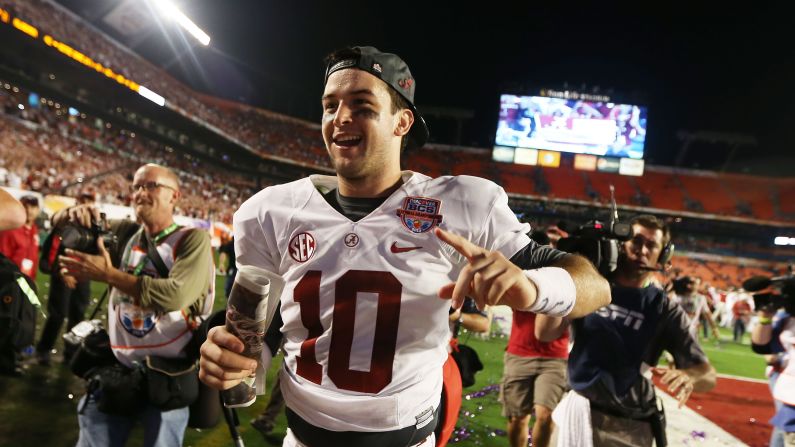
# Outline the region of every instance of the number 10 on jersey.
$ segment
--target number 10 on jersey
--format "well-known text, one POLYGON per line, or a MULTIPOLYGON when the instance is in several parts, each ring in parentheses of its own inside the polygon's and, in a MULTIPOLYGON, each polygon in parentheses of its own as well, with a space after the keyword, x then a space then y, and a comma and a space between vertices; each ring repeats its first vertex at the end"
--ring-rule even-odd
MULTIPOLYGON (((399 322, 402 285, 392 273, 381 271, 349 270, 337 280, 334 286, 334 304, 332 320, 332 331, 328 359, 328 377, 338 388, 352 391, 375 394, 384 389, 392 380, 392 367, 395 354, 399 322), (354 332, 358 292, 378 294, 374 341, 371 355, 369 372, 353 370, 349 368, 354 332)), ((322 272, 312 270, 307 272, 294 288, 294 300, 299 303, 302 324, 308 331, 307 338, 301 344, 300 355, 296 357, 298 375, 319 385, 322 380, 322 366, 316 361, 316 340, 324 331, 320 321, 320 287, 322 272)))

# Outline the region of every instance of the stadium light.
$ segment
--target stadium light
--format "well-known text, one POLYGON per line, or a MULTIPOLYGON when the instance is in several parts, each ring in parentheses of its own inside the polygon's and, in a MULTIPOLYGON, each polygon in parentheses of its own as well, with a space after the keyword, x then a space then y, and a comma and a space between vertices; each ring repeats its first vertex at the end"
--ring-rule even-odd
POLYGON ((794 245, 795 247, 795 237, 779 236, 774 239, 774 244, 779 246, 794 245))
POLYGON ((160 95, 156 93, 141 85, 138 90, 138 93, 145 98, 155 103, 161 107, 165 105, 165 99, 160 95))
POLYGON ((154 0, 154 4, 161 10, 161 13, 168 18, 174 20, 187 31, 203 45, 205 46, 209 45, 210 37, 182 12, 169 0, 154 0))

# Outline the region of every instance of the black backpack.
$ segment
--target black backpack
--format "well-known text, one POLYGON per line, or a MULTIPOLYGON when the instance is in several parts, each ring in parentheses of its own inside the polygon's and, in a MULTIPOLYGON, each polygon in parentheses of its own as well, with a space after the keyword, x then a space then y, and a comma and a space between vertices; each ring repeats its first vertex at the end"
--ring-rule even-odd
POLYGON ((12 346, 17 349, 32 345, 34 341, 36 322, 36 307, 29 298, 22 284, 27 284, 27 289, 35 294, 36 290, 35 282, 23 274, 14 263, 0 253, 0 347, 12 346))

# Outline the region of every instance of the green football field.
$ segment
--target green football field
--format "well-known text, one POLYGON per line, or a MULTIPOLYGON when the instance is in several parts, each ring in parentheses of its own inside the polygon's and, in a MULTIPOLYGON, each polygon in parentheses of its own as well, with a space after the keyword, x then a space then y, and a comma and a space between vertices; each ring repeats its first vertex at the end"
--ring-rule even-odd
MULTIPOLYGON (((75 446, 78 433, 76 406, 84 388, 82 381, 76 378, 59 362, 61 346, 59 342, 52 367, 46 368, 37 365, 31 357, 26 360, 27 374, 24 378, 0 378, 0 446, 75 446)), ((497 390, 502 371, 502 356, 507 340, 503 334, 496 333, 486 339, 464 334, 460 340, 477 350, 485 369, 477 374, 475 385, 464 390, 464 399, 456 434, 451 443, 462 446, 508 446, 505 434, 505 420, 500 414, 497 390)), ((751 352, 747 334, 743 345, 731 342, 731 331, 721 329, 721 343, 703 340, 703 348, 719 373, 754 378, 764 378, 764 362, 762 357, 751 352)), ((246 446, 279 445, 286 428, 284 416, 279 417, 272 438, 266 439, 250 426, 249 421, 265 408, 269 396, 260 396, 253 406, 238 411, 240 422, 239 430, 246 446)), ((227 426, 222 420, 215 428, 203 430, 187 429, 184 446, 233 447, 227 426)), ((40 296, 46 304, 49 277, 42 274, 38 280, 40 296)), ((223 278, 218 277, 216 308, 225 307, 223 296, 223 278)), ((142 433, 139 429, 127 445, 141 445, 142 433)), ((102 287, 96 283, 92 288, 92 297, 95 301, 102 293, 102 287)), ((277 358, 268 374, 271 384, 281 356, 277 358)), ((43 323, 40 314, 37 330, 41 330, 43 323)))

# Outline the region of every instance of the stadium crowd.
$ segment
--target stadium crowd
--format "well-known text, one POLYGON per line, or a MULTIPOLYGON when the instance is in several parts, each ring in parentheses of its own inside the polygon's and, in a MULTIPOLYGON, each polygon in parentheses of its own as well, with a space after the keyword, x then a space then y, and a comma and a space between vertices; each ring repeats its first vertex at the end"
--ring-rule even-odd
POLYGON ((176 214, 199 219, 208 219, 230 223, 232 213, 244 200, 252 195, 256 187, 256 180, 242 174, 230 172, 212 163, 207 163, 187 154, 177 152, 169 147, 98 119, 78 113, 70 115, 67 107, 44 99, 34 106, 28 103, 29 94, 9 85, 0 92, 0 184, 50 194, 77 195, 79 191, 91 192, 102 203, 129 205, 131 196, 128 186, 135 164, 142 162, 152 162, 169 166, 178 171, 183 179, 183 197, 176 214))
MULTIPOLYGON (((316 125, 243 105, 222 100, 195 92, 166 73, 61 8, 42 0, 24 1, 2 0, 0 6, 23 18, 110 68, 166 97, 166 104, 184 115, 217 131, 266 157, 276 156, 319 167, 329 168, 330 164, 316 125)), ((795 220, 786 202, 779 199, 795 186, 792 180, 774 180, 772 186, 758 186, 759 180, 745 176, 729 175, 705 178, 703 173, 652 171, 639 179, 613 178, 619 199, 622 203, 659 208, 700 212, 731 216, 753 216, 776 220, 795 220), (668 194, 650 194, 664 189, 668 194)), ((580 200, 605 204, 609 199, 602 173, 574 171, 570 165, 553 168, 519 166, 492 161, 487 151, 435 146, 419 150, 404 158, 407 167, 434 176, 449 174, 470 174, 495 179, 510 192, 580 200), (453 156, 459 161, 454 166, 448 162, 453 156), (563 184, 559 180, 564 177, 569 180, 563 184)))

